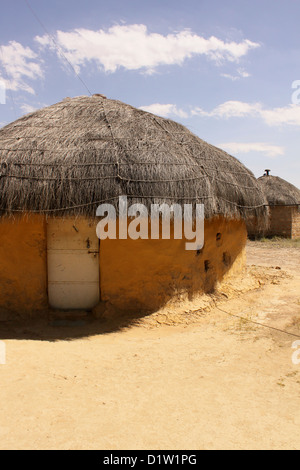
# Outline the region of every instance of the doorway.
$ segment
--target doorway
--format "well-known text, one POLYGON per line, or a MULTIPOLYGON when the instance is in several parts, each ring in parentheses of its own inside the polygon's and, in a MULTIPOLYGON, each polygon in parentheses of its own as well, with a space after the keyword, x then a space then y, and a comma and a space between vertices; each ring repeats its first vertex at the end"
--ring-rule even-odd
POLYGON ((99 303, 100 299, 99 249, 100 242, 96 234, 96 225, 83 219, 76 220, 67 218, 67 219, 54 218, 47 221, 47 249, 48 271, 48 296, 50 307, 54 309, 73 310, 91 309, 99 303))

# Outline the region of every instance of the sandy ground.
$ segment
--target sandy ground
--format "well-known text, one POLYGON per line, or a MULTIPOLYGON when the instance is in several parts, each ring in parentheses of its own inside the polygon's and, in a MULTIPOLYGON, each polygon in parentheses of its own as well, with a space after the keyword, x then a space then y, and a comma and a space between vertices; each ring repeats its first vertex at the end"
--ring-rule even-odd
POLYGON ((79 318, 67 321, 57 320, 47 325, 38 323, 25 326, 10 324, 0 324, 0 337, 6 344, 6 365, 0 365, 0 449, 144 449, 148 450, 193 449, 300 449, 300 364, 296 365, 292 363, 292 343, 300 338, 300 248, 275 248, 262 243, 248 242, 248 284, 242 281, 239 289, 229 288, 201 306, 170 312, 171 322, 168 314, 156 314, 129 324, 89 321, 79 318), (270 329, 248 321, 243 318, 276 328, 270 329), (297 337, 277 330, 289 331, 297 337))

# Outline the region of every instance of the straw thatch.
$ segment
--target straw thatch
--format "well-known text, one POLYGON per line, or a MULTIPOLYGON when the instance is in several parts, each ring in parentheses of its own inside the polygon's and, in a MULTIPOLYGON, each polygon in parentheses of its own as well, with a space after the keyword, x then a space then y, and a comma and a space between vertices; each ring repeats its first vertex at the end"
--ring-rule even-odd
POLYGON ((229 217, 247 217, 250 211, 259 216, 265 216, 265 199, 257 182, 252 173, 236 159, 219 149, 201 140, 182 125, 135 108, 119 101, 106 99, 101 94, 90 97, 67 98, 59 103, 27 115, 0 130, 0 189, 1 193, 0 210, 4 213, 35 211, 47 214, 78 214, 95 215, 97 206, 103 202, 117 203, 119 195, 128 195, 128 203, 141 202, 148 206, 152 203, 204 203, 206 218, 219 213, 229 217))
POLYGON ((278 205, 282 206, 289 206, 300 205, 300 190, 296 187, 285 180, 279 177, 270 175, 265 175, 257 179, 263 191, 270 206, 278 205))

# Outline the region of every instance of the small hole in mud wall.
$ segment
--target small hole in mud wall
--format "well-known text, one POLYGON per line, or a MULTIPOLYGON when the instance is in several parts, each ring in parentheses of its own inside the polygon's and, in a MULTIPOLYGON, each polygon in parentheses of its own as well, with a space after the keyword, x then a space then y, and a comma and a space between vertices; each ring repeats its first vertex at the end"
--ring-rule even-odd
POLYGON ((223 255, 223 264, 228 267, 229 266, 231 265, 231 256, 228 252, 224 252, 223 255))
POLYGON ((205 272, 209 272, 207 271, 211 268, 211 264, 209 260, 205 260, 204 262, 204 266, 205 272))
POLYGON ((196 256, 202 255, 203 254, 204 246, 202 248, 197 250, 196 252, 196 256))
POLYGON ((221 246, 222 244, 222 235, 221 233, 217 233, 216 236, 216 244, 217 246, 221 246))

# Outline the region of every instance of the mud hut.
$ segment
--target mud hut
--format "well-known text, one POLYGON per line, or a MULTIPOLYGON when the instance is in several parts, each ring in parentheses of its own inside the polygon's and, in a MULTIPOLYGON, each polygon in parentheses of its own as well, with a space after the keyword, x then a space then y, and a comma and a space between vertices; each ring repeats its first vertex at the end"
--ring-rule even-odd
POLYGON ((294 239, 296 238, 300 238, 300 190, 296 187, 283 179, 279 177, 270 175, 270 170, 265 170, 265 174, 261 177, 257 179, 266 197, 270 210, 269 228, 264 232, 265 236, 270 237, 276 236, 294 239))
POLYGON ((263 194, 253 174, 232 156, 200 139, 180 124, 140 110, 119 101, 107 99, 102 95, 67 98, 59 103, 27 115, 8 125, 0 130, 1 198, 0 241, 0 311, 2 316, 46 314, 51 309, 97 309, 109 306, 118 309, 149 311, 159 308, 171 299, 210 292, 227 276, 238 274, 244 265, 246 234, 245 220, 250 212, 264 220, 266 213, 263 194), (150 208, 152 204, 204 204, 205 216, 204 247, 196 250, 185 250, 185 238, 155 239, 113 239, 99 240, 96 234, 97 219, 96 211, 99 204, 109 203, 115 205, 119 197, 126 195, 129 204, 140 203, 150 208))

